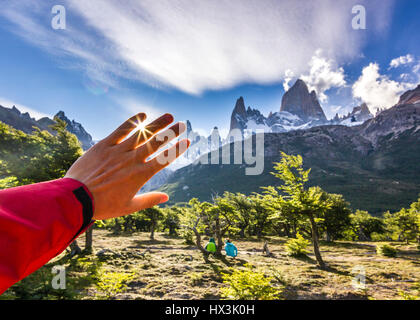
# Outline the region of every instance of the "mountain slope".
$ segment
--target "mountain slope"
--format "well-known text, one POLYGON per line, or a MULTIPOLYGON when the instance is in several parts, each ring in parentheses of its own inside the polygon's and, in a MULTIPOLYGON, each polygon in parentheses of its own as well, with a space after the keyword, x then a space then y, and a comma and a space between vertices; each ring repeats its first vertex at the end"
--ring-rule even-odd
MULTIPOLYGON (((14 106, 11 108, 7 108, 0 105, 0 121, 1 121, 13 127, 26 133, 32 133, 35 126, 42 130, 46 130, 50 132, 50 133, 54 133, 49 126, 53 125, 55 121, 47 117, 42 118, 38 120, 30 117, 29 113, 22 113, 14 106)), ((86 131, 81 124, 73 120, 71 121, 66 117, 63 111, 59 111, 55 116, 66 122, 68 131, 76 135, 81 143, 83 149, 86 150, 90 148, 94 143, 93 143, 91 135, 88 133, 86 131)))
POLYGON ((373 213, 379 214, 387 210, 396 210, 417 199, 420 187, 420 103, 412 104, 420 93, 420 86, 418 92, 410 97, 409 104, 400 104, 382 112, 374 118, 367 121, 362 125, 350 127, 339 125, 328 125, 282 133, 265 133, 265 166, 263 174, 256 176, 245 176, 244 165, 209 165, 195 164, 182 168, 175 172, 161 189, 170 193, 172 203, 186 201, 195 196, 203 200, 209 200, 213 194, 220 194, 226 191, 249 193, 255 191, 260 191, 261 186, 276 185, 280 182, 270 174, 274 162, 280 160, 280 151, 292 154, 301 154, 304 159, 305 167, 312 167, 310 179, 311 185, 319 185, 329 192, 343 194, 354 208, 365 209, 373 213))
POLYGON ((373 116, 367 106, 365 102, 361 105, 353 108, 352 112, 345 116, 341 117, 340 118, 338 114, 331 120, 332 124, 338 124, 350 126, 359 125, 372 118, 373 118, 373 116))
POLYGON ((67 123, 67 130, 71 133, 75 134, 77 138, 78 138, 82 145, 82 148, 85 150, 89 149, 95 143, 93 143, 91 135, 84 129, 82 125, 74 120, 71 121, 68 119, 63 111, 59 111, 56 115, 55 117, 57 117, 67 123))
POLYGON ((34 119, 30 117, 29 113, 22 113, 14 106, 11 108, 7 108, 0 105, 0 121, 1 121, 13 127, 26 133, 29 133, 33 131, 33 126, 38 127, 43 130, 47 130, 51 132, 50 128, 48 128, 48 124, 46 124, 44 117, 40 123, 34 119))

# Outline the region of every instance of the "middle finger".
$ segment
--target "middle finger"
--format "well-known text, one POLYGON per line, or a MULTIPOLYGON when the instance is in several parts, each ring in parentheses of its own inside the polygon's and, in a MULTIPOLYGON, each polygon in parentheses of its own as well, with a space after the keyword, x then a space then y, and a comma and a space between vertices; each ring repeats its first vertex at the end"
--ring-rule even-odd
POLYGON ((129 150, 133 150, 148 140, 158 132, 173 122, 174 118, 171 114, 167 113, 152 122, 146 126, 142 129, 137 130, 131 137, 124 141, 120 144, 123 149, 129 150))

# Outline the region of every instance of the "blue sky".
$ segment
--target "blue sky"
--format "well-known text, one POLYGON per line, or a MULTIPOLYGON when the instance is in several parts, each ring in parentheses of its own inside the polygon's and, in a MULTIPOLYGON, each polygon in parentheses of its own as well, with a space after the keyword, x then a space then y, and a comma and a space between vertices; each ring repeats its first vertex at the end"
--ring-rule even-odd
POLYGON ((9 107, 14 104, 36 117, 53 114, 62 109, 70 118, 79 121, 95 139, 100 139, 126 118, 137 112, 146 111, 150 119, 164 112, 172 112, 177 120, 190 120, 195 128, 207 133, 216 125, 225 133, 228 129, 231 112, 238 97, 243 95, 246 104, 257 108, 265 114, 279 110, 284 89, 292 85, 297 78, 302 78, 317 92, 327 116, 346 113, 362 101, 367 102, 372 111, 392 106, 399 95, 420 82, 419 0, 334 1, 330 0, 307 1, 241 0, 217 1, 153 0, 104 0, 22 1, 4 0, 0 12, 0 71, 0 104, 9 107), (52 6, 62 4, 66 10, 66 30, 56 30, 51 27, 52 6), (366 9, 366 30, 354 30, 351 23, 354 16, 352 9, 355 4, 362 4, 366 9))

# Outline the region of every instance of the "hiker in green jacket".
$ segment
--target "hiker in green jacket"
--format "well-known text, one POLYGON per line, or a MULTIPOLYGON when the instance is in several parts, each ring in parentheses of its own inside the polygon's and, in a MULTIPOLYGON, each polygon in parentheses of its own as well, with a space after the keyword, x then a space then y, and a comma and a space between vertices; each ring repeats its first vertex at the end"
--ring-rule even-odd
POLYGON ((214 238, 210 238, 208 243, 206 244, 205 248, 208 252, 212 252, 213 253, 217 251, 216 246, 216 244, 214 238))

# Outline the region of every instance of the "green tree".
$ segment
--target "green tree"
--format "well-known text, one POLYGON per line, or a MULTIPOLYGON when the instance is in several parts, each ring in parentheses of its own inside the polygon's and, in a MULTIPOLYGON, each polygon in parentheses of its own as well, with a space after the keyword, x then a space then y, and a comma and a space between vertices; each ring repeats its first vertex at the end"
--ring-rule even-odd
POLYGON ((183 208, 182 208, 174 206, 173 207, 165 208, 163 211, 164 215, 163 224, 163 230, 169 229, 169 235, 171 236, 175 236, 177 235, 177 231, 180 227, 180 217, 182 216, 183 212, 183 208))
POLYGON ((420 248, 420 196, 417 202, 413 202, 410 206, 410 210, 411 214, 415 216, 417 227, 417 241, 419 245, 419 250, 420 248))
POLYGON ((342 195, 338 194, 330 194, 322 190, 323 194, 322 198, 324 201, 328 201, 331 205, 325 212, 321 224, 320 222, 320 227, 326 231, 327 241, 331 241, 336 240, 342 237, 345 230, 349 229, 350 223, 350 214, 352 213, 350 208, 350 204, 346 202, 342 195))
MULTIPOLYGON (((310 169, 306 170, 303 167, 303 160, 301 156, 288 155, 283 152, 281 154, 281 161, 274 164, 275 172, 272 172, 273 175, 283 181, 283 184, 277 188, 285 195, 279 197, 279 201, 291 207, 295 214, 300 214, 308 219, 311 227, 311 231, 314 253, 318 264, 321 269, 326 267, 321 255, 319 248, 319 234, 316 219, 323 216, 327 210, 331 208, 331 204, 326 200, 322 198, 323 194, 319 188, 313 187, 307 188, 306 185, 309 179, 310 169)), ((266 191, 271 191, 267 187, 266 191)))
POLYGON ((372 233, 382 234, 385 232, 384 223, 381 218, 371 216, 367 211, 357 210, 355 213, 350 215, 351 225, 352 228, 357 237, 358 240, 363 241, 370 241, 372 233))
POLYGON ((227 192, 223 196, 228 199, 234 207, 237 213, 238 213, 237 218, 237 225, 239 229, 239 234, 241 238, 245 238, 245 233, 248 228, 252 224, 254 216, 252 211, 253 207, 252 201, 248 197, 243 194, 239 193, 234 194, 227 192))
MULTIPOLYGON (((50 127, 55 133, 54 135, 47 131, 42 131, 37 128, 31 134, 27 134, 1 122, 0 123, 0 189, 62 178, 70 167, 83 153, 80 143, 75 135, 70 133, 66 129, 66 123, 58 118, 55 118, 56 123, 50 127)), ((92 248, 92 227, 87 232, 85 248, 88 253, 92 248)), ((81 251, 75 240, 71 247, 71 252, 76 253, 81 251)))
POLYGON ((32 134, 27 134, 0 122, 0 179, 4 179, 2 185, 5 187, 35 183, 55 179, 62 178, 70 167, 82 154, 82 150, 77 137, 66 130, 66 123, 55 117, 56 124, 51 127, 55 131, 54 135, 46 131, 42 131, 35 127, 32 134))
POLYGON ((419 234, 418 213, 415 209, 413 211, 413 204, 412 207, 409 209, 404 208, 399 211, 392 214, 388 212, 384 214, 384 220, 387 230, 392 233, 397 235, 398 239, 401 240, 406 241, 408 245, 410 240, 416 240, 419 234))
POLYGON ((264 187, 266 195, 266 206, 268 206, 272 209, 269 218, 272 227, 276 233, 280 236, 284 236, 295 238, 297 234, 299 229, 303 229, 305 222, 305 217, 299 214, 295 214, 294 209, 290 202, 284 201, 284 198, 280 196, 278 189, 272 186, 264 187))
POLYGON ((146 218, 146 220, 150 222, 150 239, 154 241, 154 235, 158 225, 158 222, 163 219, 164 216, 162 210, 157 206, 155 206, 141 211, 141 215, 142 213, 146 218))
POLYGON ((182 218, 182 225, 184 228, 193 232, 195 236, 195 242, 197 247, 202 253, 207 254, 207 252, 203 247, 201 241, 204 234, 210 235, 216 239, 216 255, 221 255, 224 244, 223 239, 227 232, 234 230, 236 230, 235 225, 237 221, 237 213, 234 207, 227 197, 218 197, 213 199, 213 203, 205 202, 201 202, 194 198, 189 201, 189 206, 185 214, 182 218))
POLYGON ((250 198, 252 204, 253 220, 253 228, 258 238, 261 238, 270 225, 271 223, 270 217, 271 217, 273 211, 272 207, 268 204, 271 199, 270 195, 262 195, 255 193, 250 198))
MULTIPOLYGON (((420 197, 419 200, 416 202, 412 203, 411 207, 410 205, 410 210, 413 210, 415 213, 417 217, 417 222, 418 230, 420 230, 420 197)), ((417 237, 417 241, 419 245, 419 250, 420 248, 420 231, 417 237)))
POLYGON ((237 212, 227 197, 219 197, 214 199, 213 205, 209 207, 206 211, 206 219, 205 221, 210 232, 214 236, 216 240, 217 250, 216 254, 220 256, 224 246, 223 238, 229 230, 234 230, 237 222, 238 217, 237 212))
POLYGON ((207 221, 206 213, 208 209, 212 206, 209 202, 201 202, 196 198, 192 198, 189 202, 187 207, 184 212, 181 218, 181 225, 183 228, 184 237, 188 243, 190 240, 190 232, 194 233, 196 247, 204 254, 208 254, 207 253, 202 244, 202 234, 205 230, 208 222, 207 221))

